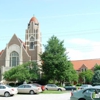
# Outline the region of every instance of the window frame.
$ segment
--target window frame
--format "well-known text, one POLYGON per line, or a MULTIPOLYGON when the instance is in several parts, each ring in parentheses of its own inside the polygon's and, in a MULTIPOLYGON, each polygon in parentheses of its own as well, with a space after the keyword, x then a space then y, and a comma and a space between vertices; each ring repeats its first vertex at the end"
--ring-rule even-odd
POLYGON ((32 35, 30 38, 29 49, 32 50, 34 49, 34 37, 32 35))
POLYGON ((19 65, 19 55, 16 51, 12 51, 10 54, 10 67, 13 67, 19 65))

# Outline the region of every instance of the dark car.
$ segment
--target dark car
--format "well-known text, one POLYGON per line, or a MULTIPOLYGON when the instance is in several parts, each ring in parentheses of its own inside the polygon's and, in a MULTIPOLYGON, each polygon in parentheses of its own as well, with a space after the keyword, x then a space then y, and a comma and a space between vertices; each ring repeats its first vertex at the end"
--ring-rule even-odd
POLYGON ((75 90, 78 89, 74 86, 65 86, 64 88, 67 90, 75 90))

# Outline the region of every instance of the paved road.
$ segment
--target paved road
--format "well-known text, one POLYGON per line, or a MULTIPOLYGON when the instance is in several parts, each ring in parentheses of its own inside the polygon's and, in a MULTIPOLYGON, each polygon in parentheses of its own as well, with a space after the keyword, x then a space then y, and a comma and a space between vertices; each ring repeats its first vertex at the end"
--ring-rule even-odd
POLYGON ((10 97, 0 97, 0 100, 69 100, 70 96, 70 93, 64 93, 62 94, 38 94, 34 95, 24 94, 20 94, 10 97))

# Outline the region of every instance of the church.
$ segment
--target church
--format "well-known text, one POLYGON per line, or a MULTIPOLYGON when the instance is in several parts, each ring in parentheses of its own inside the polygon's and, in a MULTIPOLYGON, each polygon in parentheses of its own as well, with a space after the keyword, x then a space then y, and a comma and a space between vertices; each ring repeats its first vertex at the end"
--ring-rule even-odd
POLYGON ((0 82, 3 78, 2 74, 6 71, 10 69, 15 66, 22 64, 29 61, 35 61, 39 64, 37 65, 41 65, 41 63, 40 59, 39 54, 42 53, 42 48, 41 37, 40 26, 38 21, 36 17, 32 17, 29 21, 29 23, 28 23, 25 35, 25 42, 23 42, 19 37, 18 38, 16 34, 13 35, 9 42, 6 46, 5 49, 0 52, 0 82))
MULTIPOLYGON (((36 17, 32 17, 29 21, 28 26, 27 24, 27 28, 25 32, 25 39, 24 43, 19 37, 18 38, 16 34, 13 35, 9 42, 6 46, 5 49, 1 50, 0 53, 0 81, 4 80, 3 79, 3 75, 2 74, 6 71, 7 71, 13 67, 19 65, 23 64, 24 63, 29 61, 33 61, 37 62, 38 65, 41 65, 41 60, 39 54, 42 53, 42 40, 41 40, 42 38, 40 30, 40 26, 38 21, 36 17)), ((83 60, 79 60, 71 61, 75 70, 79 73, 87 70, 88 69, 93 70, 95 65, 97 64, 100 65, 100 59, 87 59, 83 60)))

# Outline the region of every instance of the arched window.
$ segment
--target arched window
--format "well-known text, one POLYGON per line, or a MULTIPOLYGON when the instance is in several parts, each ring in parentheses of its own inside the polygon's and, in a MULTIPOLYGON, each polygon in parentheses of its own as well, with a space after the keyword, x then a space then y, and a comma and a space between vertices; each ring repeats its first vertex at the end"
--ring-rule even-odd
POLYGON ((35 41, 34 40, 33 35, 30 39, 31 42, 35 41))
POLYGON ((19 54, 15 51, 14 51, 10 53, 10 65, 11 67, 19 65, 19 54))
POLYGON ((34 49, 34 38, 33 35, 30 39, 30 49, 34 49))
POLYGON ((32 42, 30 42, 30 49, 34 49, 34 43, 32 42))

